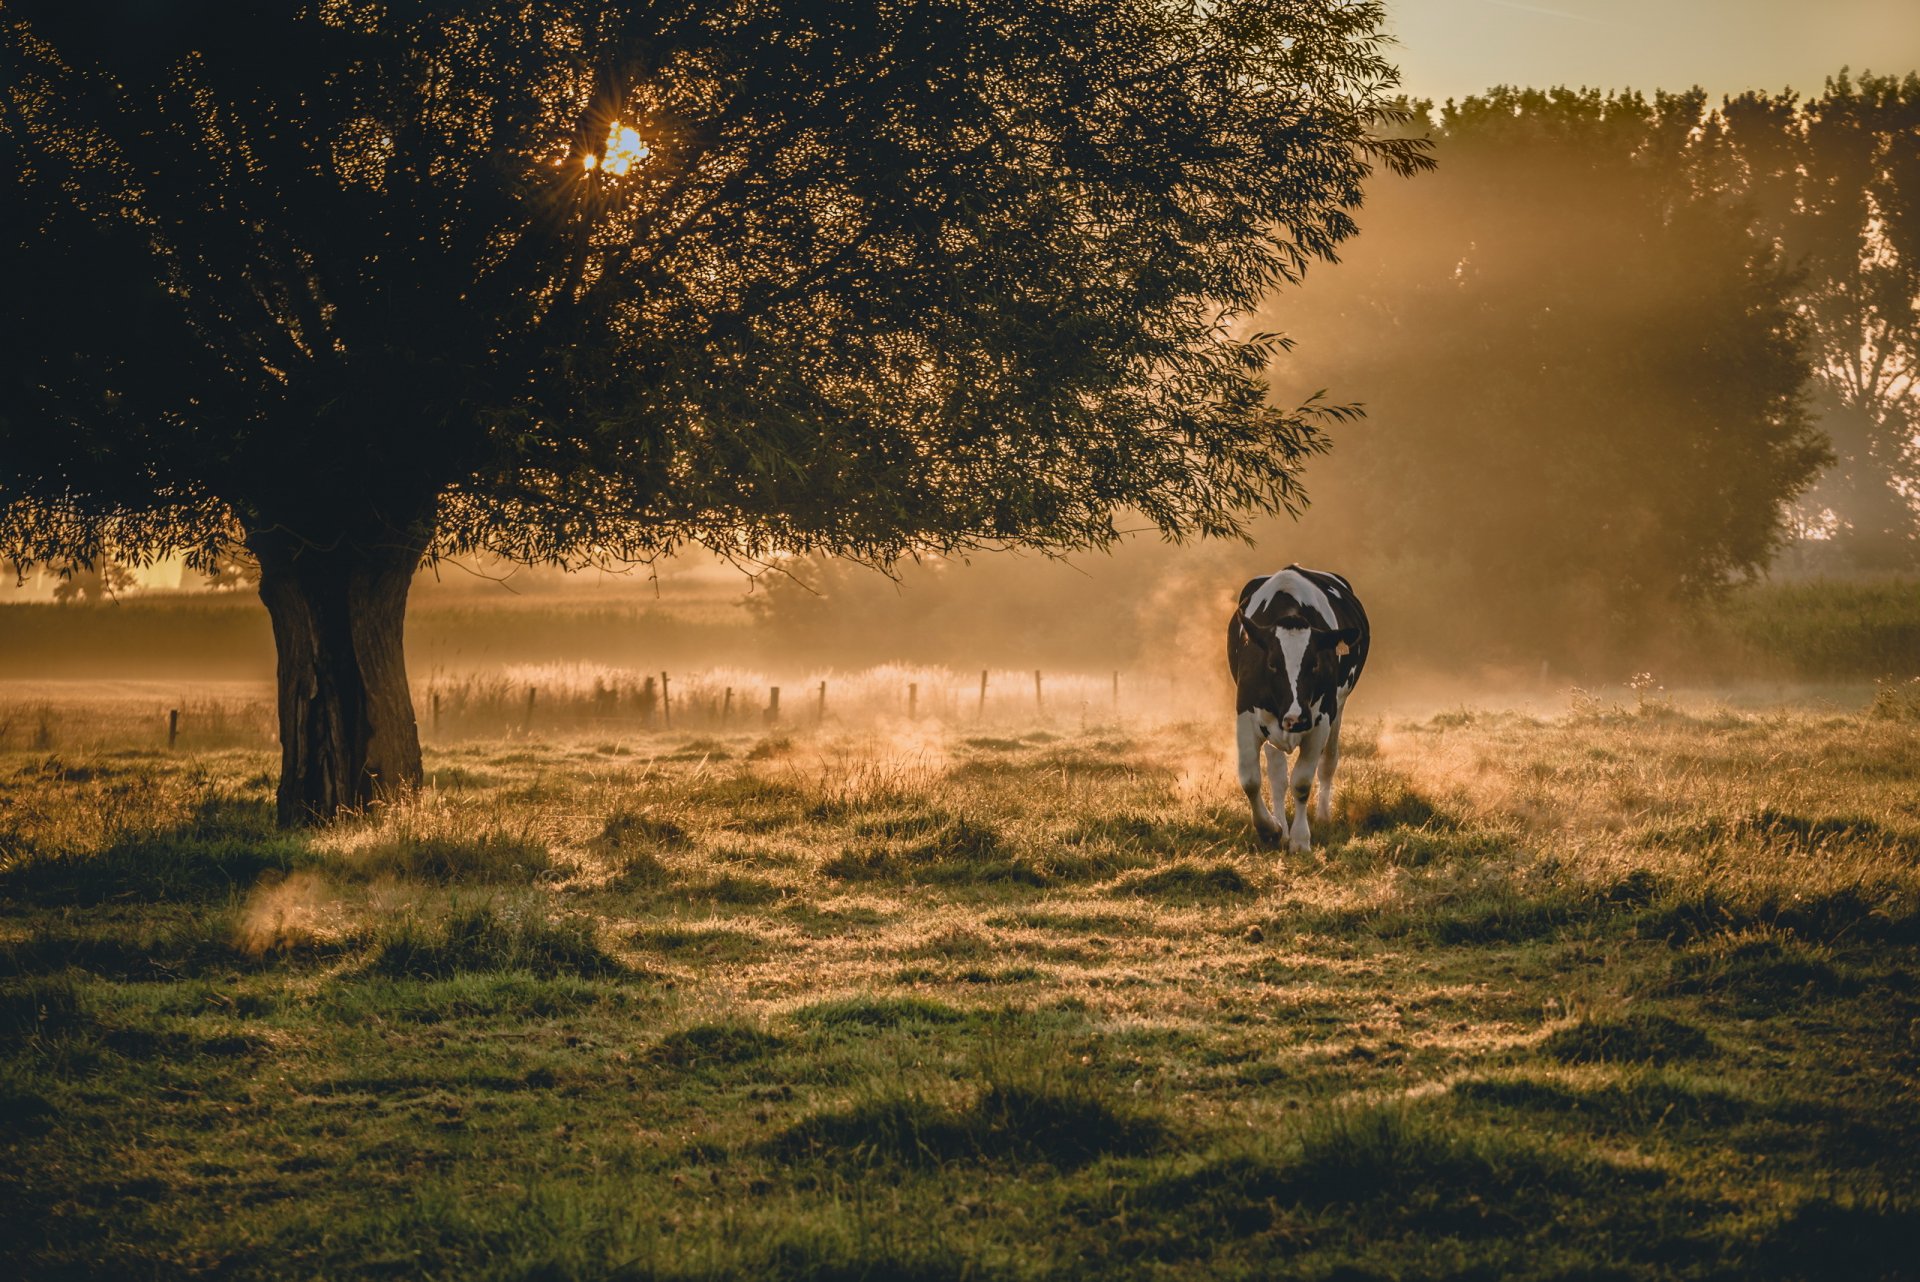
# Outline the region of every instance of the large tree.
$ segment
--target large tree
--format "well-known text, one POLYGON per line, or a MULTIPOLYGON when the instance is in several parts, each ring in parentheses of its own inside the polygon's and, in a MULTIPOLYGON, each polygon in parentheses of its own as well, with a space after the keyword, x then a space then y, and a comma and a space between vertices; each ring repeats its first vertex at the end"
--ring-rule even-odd
POLYGON ((424 556, 481 550, 527 561, 651 557, 692 541, 748 558, 784 548, 885 560, 917 547, 1105 545, 1124 506, 1173 536, 1234 534, 1245 513, 1295 508, 1297 462, 1318 445, 1319 407, 1271 408, 1261 377, 1277 339, 1242 333, 1237 317, 1347 237, 1370 165, 1418 166, 1419 145, 1372 136, 1393 73, 1380 56, 1381 5, 1330 0, 847 0, 564 0, 558 3, 70 4, 15 0, 0 17, 0 163, 6 189, 0 554, 25 562, 186 552, 203 565, 240 539, 257 557, 279 652, 283 822, 322 817, 416 783, 420 757, 400 646, 408 580, 424 556))
POLYGON ((1807 370, 1792 302, 1793 279, 1745 206, 1704 184, 1695 151, 1704 96, 1499 89, 1446 106, 1433 133, 1438 173, 1413 185, 1383 179, 1369 195, 1366 232, 1343 265, 1320 276, 1288 306, 1311 337, 1295 355, 1308 378, 1366 390, 1368 419, 1343 431, 1333 454, 1309 474, 1320 502, 1303 532, 1310 541, 1338 542, 1355 575, 1387 584, 1372 597, 1422 645, 1492 658, 1620 661, 1628 646, 1679 599, 1695 598, 1764 568, 1783 540, 1782 505, 1808 484, 1828 455, 1801 402, 1807 370))
POLYGON ((1812 504, 1833 509, 1839 541, 1863 564, 1913 566, 1920 557, 1920 520, 1916 520, 1914 489, 1920 478, 1920 296, 1920 76, 1863 76, 1856 81, 1843 71, 1815 98, 1750 93, 1726 101, 1707 123, 1704 148, 1714 157, 1713 178, 1722 190, 1750 201, 1761 229, 1800 275, 1794 302, 1802 319, 1813 370, 1816 414, 1836 445, 1837 465, 1811 497, 1812 504))

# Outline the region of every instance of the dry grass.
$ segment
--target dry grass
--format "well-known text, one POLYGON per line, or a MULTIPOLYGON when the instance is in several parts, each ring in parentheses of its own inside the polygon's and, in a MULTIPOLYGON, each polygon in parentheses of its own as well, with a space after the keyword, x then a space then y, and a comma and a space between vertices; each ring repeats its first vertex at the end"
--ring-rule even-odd
POLYGON ((1831 1258, 1863 1277, 1911 1275, 1920 1058, 1920 730, 1898 717, 1587 702, 1555 718, 1474 710, 1353 727, 1336 818, 1305 857, 1254 845, 1218 725, 866 726, 629 733, 447 743, 429 751, 427 793, 303 839, 270 830, 265 749, 168 754, 132 746, 0 755, 0 1093, 12 1152, 0 1188, 7 1254, 23 1273, 585 1277, 1548 1276, 1813 1276, 1831 1258))

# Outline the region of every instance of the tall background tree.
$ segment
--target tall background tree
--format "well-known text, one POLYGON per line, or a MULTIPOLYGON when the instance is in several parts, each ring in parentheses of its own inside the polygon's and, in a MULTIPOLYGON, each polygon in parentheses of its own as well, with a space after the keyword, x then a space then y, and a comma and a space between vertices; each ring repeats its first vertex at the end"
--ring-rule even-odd
POLYGON ((1444 108, 1433 132, 1438 173, 1413 185, 1382 179, 1369 194, 1365 233, 1344 263, 1280 304, 1279 316, 1308 335, 1286 368, 1314 384, 1362 390, 1368 418, 1340 430, 1333 454, 1309 471, 1316 506, 1292 544, 1304 554, 1339 554, 1389 618, 1380 624, 1437 658, 1614 663, 1676 602, 1698 599, 1765 566, 1785 536, 1781 510, 1828 456, 1801 403, 1806 373, 1790 275, 1744 201, 1712 187, 1696 154, 1704 97, 1499 89, 1444 108))
POLYGON ((0 18, 0 169, 7 183, 0 332, 0 554, 18 561, 140 559, 183 548, 202 567, 240 540, 257 558, 279 653, 282 821, 324 817, 417 782, 420 757, 400 645, 409 578, 424 556, 481 550, 525 561, 650 557, 694 541, 739 557, 819 549, 881 562, 915 548, 1101 546, 1125 506, 1170 536, 1237 533, 1245 513, 1290 509, 1324 409, 1269 407, 1261 378, 1276 341, 1235 329, 1236 318, 1348 236, 1369 166, 1417 167, 1419 144, 1372 136, 1390 80, 1375 4, 1036 0, 623 2, 77 6, 18 0, 0 18))
POLYGON ((1920 320, 1920 76, 1863 76, 1856 81, 1843 71, 1815 98, 1750 93, 1725 102, 1708 123, 1705 152, 1715 161, 1710 173, 1717 187, 1750 200, 1759 228, 1800 276, 1793 300, 1802 320, 1812 368, 1815 416, 1833 442, 1837 462, 1805 502, 1811 514, 1832 513, 1831 538, 1853 563, 1866 569, 1920 566, 1920 320))

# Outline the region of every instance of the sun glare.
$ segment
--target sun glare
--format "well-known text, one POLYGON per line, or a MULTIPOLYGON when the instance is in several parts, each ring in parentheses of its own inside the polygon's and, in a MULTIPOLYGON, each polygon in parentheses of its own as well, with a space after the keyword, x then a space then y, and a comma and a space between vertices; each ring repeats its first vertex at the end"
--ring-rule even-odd
POLYGON ((634 128, 615 122, 611 128, 601 153, 597 155, 589 153, 583 159, 584 168, 589 171, 600 169, 614 176, 626 176, 635 165, 643 162, 651 156, 651 150, 634 128))

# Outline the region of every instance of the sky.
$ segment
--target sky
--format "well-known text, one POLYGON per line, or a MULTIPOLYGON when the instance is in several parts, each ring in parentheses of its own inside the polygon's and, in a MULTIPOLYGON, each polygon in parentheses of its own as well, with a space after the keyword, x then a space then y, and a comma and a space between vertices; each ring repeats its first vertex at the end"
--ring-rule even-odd
POLYGON ((1504 84, 1540 88, 1556 86, 1680 90, 1700 85, 1713 100, 1748 89, 1795 89, 1805 96, 1819 93, 1826 77, 1844 66, 1888 74, 1920 70, 1920 0, 1388 0, 1389 27, 1401 42, 1395 53, 1406 93, 1441 102, 1504 84))

